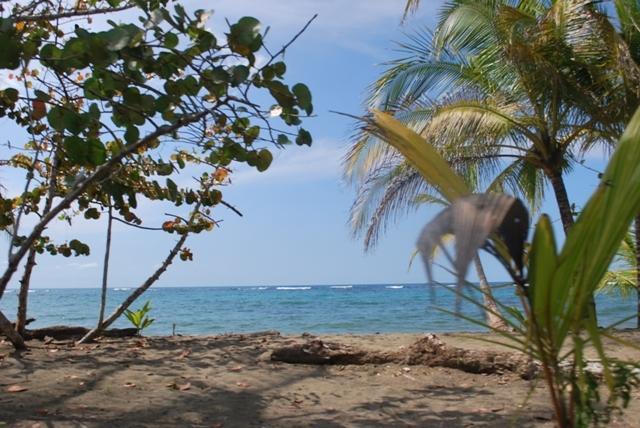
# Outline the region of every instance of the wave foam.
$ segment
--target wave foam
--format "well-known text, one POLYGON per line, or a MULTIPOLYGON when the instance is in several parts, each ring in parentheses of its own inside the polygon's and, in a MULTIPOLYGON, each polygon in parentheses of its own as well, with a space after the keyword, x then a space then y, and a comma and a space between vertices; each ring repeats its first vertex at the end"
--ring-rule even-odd
POLYGON ((405 287, 401 285, 397 285, 399 286, 385 286, 385 288, 390 289, 402 289, 405 287))
POLYGON ((276 290, 309 290, 313 287, 276 287, 276 290))

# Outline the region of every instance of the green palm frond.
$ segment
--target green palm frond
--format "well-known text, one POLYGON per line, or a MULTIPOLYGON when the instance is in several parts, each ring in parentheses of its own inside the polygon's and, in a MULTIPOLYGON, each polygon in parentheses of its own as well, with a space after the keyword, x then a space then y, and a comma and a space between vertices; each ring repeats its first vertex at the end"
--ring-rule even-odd
POLYGON ((631 228, 620 245, 610 269, 605 275, 598 286, 599 292, 613 294, 619 294, 626 298, 632 297, 637 292, 637 259, 635 243, 635 230, 631 228))

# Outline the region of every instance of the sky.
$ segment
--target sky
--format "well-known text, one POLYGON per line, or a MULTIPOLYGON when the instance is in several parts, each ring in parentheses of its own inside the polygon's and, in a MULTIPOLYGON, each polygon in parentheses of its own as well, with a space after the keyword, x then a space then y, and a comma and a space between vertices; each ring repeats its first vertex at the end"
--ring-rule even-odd
MULTIPOLYGON (((426 207, 402 218, 383 235, 377 247, 365 254, 362 242, 353 238, 348 225, 349 210, 355 191, 342 180, 340 162, 346 151, 354 122, 330 111, 338 111, 357 115, 363 112, 362 102, 367 87, 384 69, 383 63, 397 56, 394 42, 402 41, 413 28, 433 26, 441 0, 425 1, 417 14, 401 26, 404 0, 188 0, 183 2, 189 11, 198 8, 215 10, 207 26, 220 34, 226 30, 225 18, 232 22, 245 15, 254 16, 270 27, 266 43, 275 50, 297 33, 315 13, 319 16, 286 53, 287 83, 305 82, 313 92, 315 117, 306 120, 304 126, 312 132, 314 142, 312 147, 290 147, 277 153, 270 169, 264 173, 242 170, 233 175, 233 184, 224 189, 225 200, 239 208, 243 215, 242 219, 226 209, 215 212, 224 222, 212 232, 190 237, 186 245, 194 252, 194 262, 176 261, 156 285, 163 286, 317 285, 321 284, 418 283, 427 280, 421 263, 409 264, 418 232, 437 210, 426 207)), ((76 238, 91 245, 92 253, 89 257, 69 258, 40 256, 32 281, 34 288, 69 287, 99 287, 101 278, 105 224, 101 221, 78 221, 70 228, 59 222, 51 226, 48 232, 60 242, 76 238)), ((109 287, 134 287, 146 279, 164 258, 175 241, 175 236, 160 232, 140 231, 115 223, 109 287)), ((579 166, 566 181, 571 199, 580 205, 597 185, 597 173, 579 166)), ((498 281, 507 279, 505 272, 489 258, 483 257, 490 280, 498 281)), ((154 226, 167 219, 154 207, 147 207, 145 225, 154 226)), ((0 178, 10 190, 17 189, 21 182, 0 169, 0 178)), ((603 154, 596 154, 587 159, 587 166, 603 169, 603 154)), ((555 221, 559 217, 555 204, 550 201, 542 207, 555 221)), ((5 260, 6 245, 0 242, 1 260, 5 260)), ((442 281, 451 281, 451 277, 441 272, 437 278, 442 281)), ((133 18, 120 14, 120 20, 133 18)))

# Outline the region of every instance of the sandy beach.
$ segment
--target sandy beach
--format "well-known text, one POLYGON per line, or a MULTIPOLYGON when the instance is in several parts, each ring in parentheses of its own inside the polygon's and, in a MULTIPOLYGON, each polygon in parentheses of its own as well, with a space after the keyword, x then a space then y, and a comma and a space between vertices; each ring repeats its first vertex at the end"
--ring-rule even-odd
MULTIPOLYGON (((0 344, 0 426, 31 427, 105 427, 109 426, 154 427, 190 426, 194 427, 379 426, 459 427, 478 426, 553 427, 551 410, 545 399, 545 389, 541 380, 527 381, 512 373, 489 375, 472 374, 453 369, 398 365, 326 366, 294 365, 270 361, 270 353, 275 347, 304 341, 309 337, 269 335, 222 335, 209 337, 159 337, 103 340, 97 343, 75 347, 65 341, 30 341, 28 351, 17 357, 7 343, 0 344)), ((338 342, 370 350, 403 350, 422 335, 413 334, 321 336, 323 340, 338 342)), ((609 426, 635 428, 640 417, 640 392, 634 391, 631 405, 623 418, 616 418, 609 426)), ((486 344, 463 335, 438 335, 449 346, 486 350, 486 344)), ((640 360, 640 352, 611 346, 616 357, 640 360)), ((640 333, 620 333, 639 344, 640 333)))

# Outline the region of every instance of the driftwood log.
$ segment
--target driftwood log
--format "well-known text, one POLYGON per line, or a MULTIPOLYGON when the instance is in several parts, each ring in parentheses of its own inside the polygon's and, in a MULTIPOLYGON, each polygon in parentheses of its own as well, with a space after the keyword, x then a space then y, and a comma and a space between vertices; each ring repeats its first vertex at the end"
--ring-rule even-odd
POLYGON ((337 343, 327 343, 320 340, 311 340, 302 344, 295 344, 278 348, 272 351, 270 360, 294 364, 331 365, 399 364, 408 365, 422 365, 432 367, 445 367, 477 374, 499 374, 507 372, 517 373, 524 379, 531 379, 538 373, 538 365, 523 354, 509 352, 479 351, 447 346, 435 335, 429 334, 419 339, 406 349, 394 352, 369 351, 355 348, 337 343))
MULTIPOLYGON (((79 339, 89 332, 89 329, 84 327, 66 326, 53 326, 37 329, 27 329, 23 335, 26 340, 44 340, 46 336, 56 340, 62 340, 79 339)), ((115 329, 105 330, 102 334, 103 337, 112 337, 119 338, 136 336, 138 330, 134 328, 125 328, 123 329, 115 329)))

